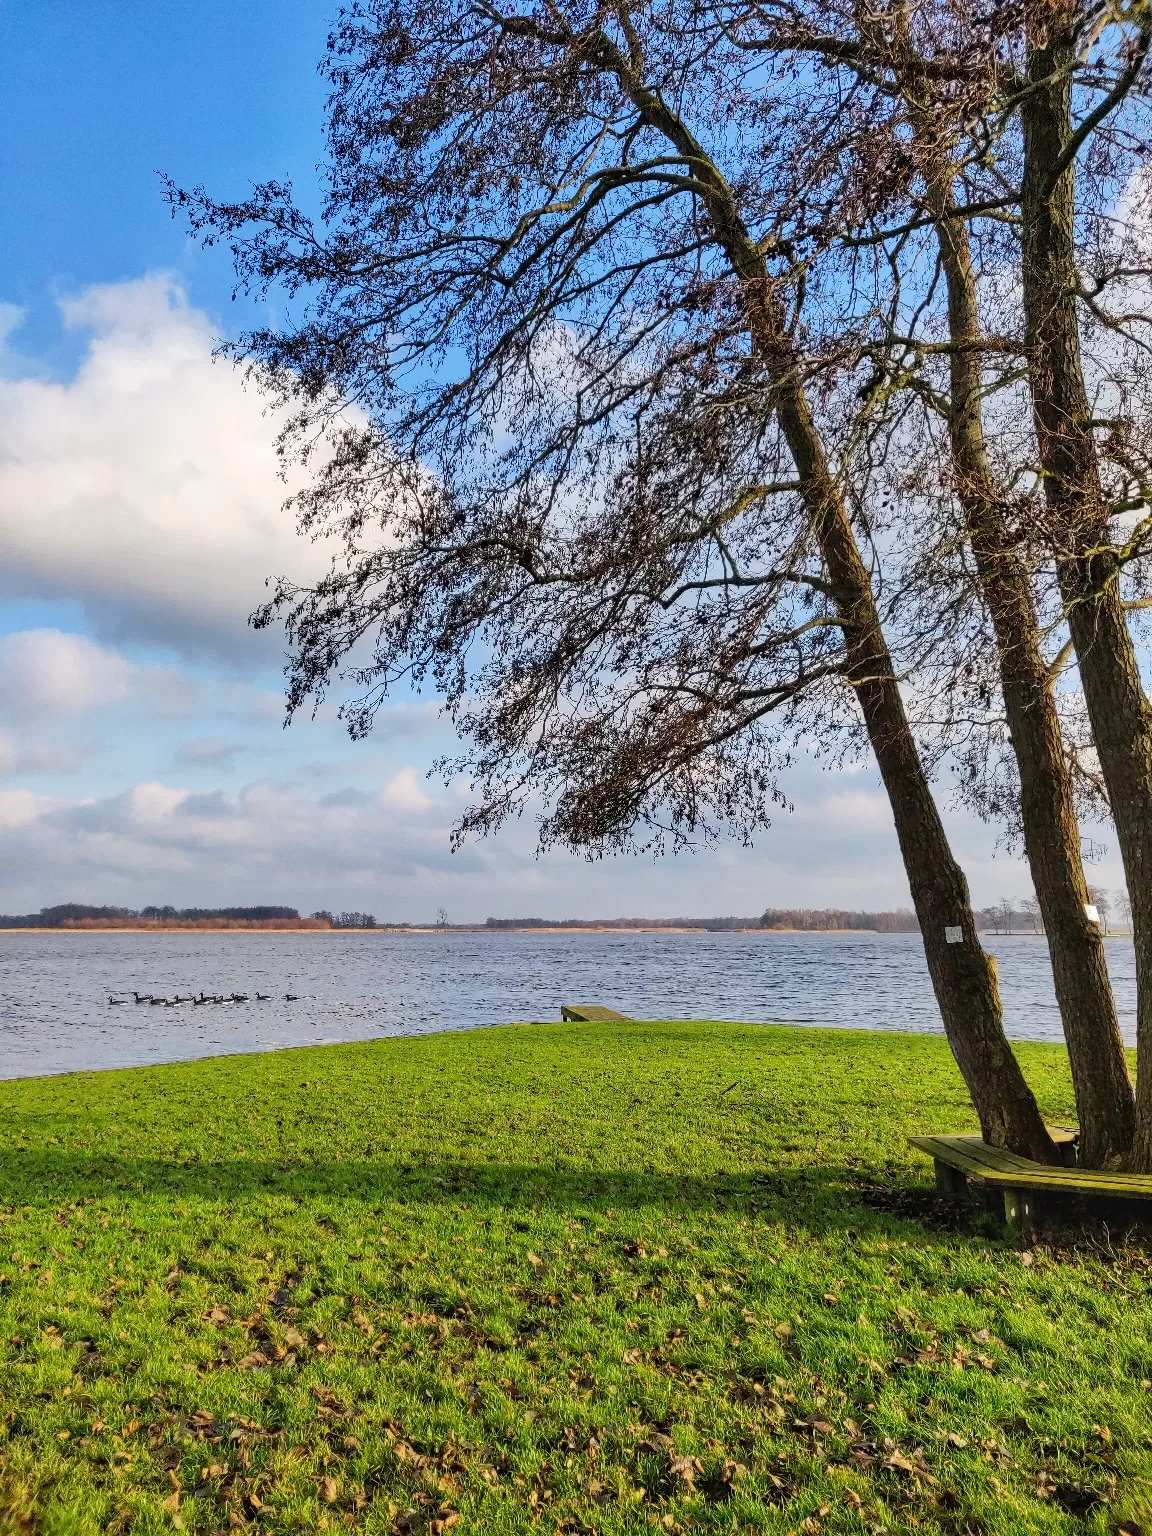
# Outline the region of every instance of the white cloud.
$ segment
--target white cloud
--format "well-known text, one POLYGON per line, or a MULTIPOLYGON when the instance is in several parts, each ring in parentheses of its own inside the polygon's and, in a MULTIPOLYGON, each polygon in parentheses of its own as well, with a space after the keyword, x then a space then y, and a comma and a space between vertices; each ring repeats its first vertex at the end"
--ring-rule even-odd
POLYGON ((424 813, 432 809, 434 802, 421 786, 414 768, 410 766, 402 769, 381 787, 379 798, 380 804, 387 809, 407 814, 424 813))
POLYGON ((100 749, 94 744, 74 742, 63 745, 54 745, 24 740, 0 730, 0 779, 33 774, 69 774, 78 772, 89 755, 100 749))
MULTIPOLYGON (((419 790, 412 770, 402 770, 371 794, 353 793, 316 801, 275 782, 254 782, 235 794, 218 789, 203 793, 157 781, 142 782, 117 795, 63 802, 22 791, 0 792, 0 906, 40 905, 61 891, 98 890, 111 899, 147 900, 159 890, 204 892, 226 902, 235 890, 305 891, 336 892, 348 885, 403 899, 405 889, 418 901, 419 887, 451 873, 468 883, 483 873, 482 887, 491 890, 495 849, 471 850, 453 857, 448 848, 449 812, 419 790)), ((510 852, 503 850, 499 860, 508 866, 510 852)))
POLYGON ((50 808, 51 802, 27 790, 0 791, 0 832, 9 832, 34 824, 45 811, 50 808))
POLYGON ((248 750, 245 744, 218 737, 201 737, 186 741, 179 747, 174 756, 176 766, 215 768, 224 771, 230 771, 234 765, 236 756, 248 750))
POLYGON ((0 639, 0 707, 7 716, 28 719, 56 717, 99 710, 126 700, 135 689, 141 671, 116 653, 100 647, 82 635, 66 633, 52 628, 10 634, 0 639))
POLYGON ((24 320, 26 312, 19 306, 6 302, 0 302, 0 349, 6 348, 10 335, 17 330, 24 320))
MULTIPOLYGON (((246 627, 247 614, 263 599, 265 578, 285 572, 299 578, 316 574, 325 561, 318 547, 298 538, 281 505, 286 489, 278 478, 273 445, 276 423, 231 365, 211 359, 214 337, 207 316, 189 306, 172 279, 155 275, 137 281, 93 288, 61 305, 67 325, 92 333, 88 351, 73 381, 58 384, 34 378, 0 380, 0 591, 80 601, 98 637, 141 639, 195 652, 266 661, 276 637, 259 637, 246 627)), ((0 320, 16 323, 8 305, 0 320)))
POLYGON ((887 797, 881 790, 871 792, 854 790, 830 794, 804 809, 807 814, 842 831, 865 833, 891 833, 893 826, 892 810, 887 797))
POLYGON ((112 648, 102 646, 83 635, 47 628, 0 635, 0 713, 8 720, 64 720, 126 708, 137 712, 142 730, 157 720, 173 720, 208 714, 251 722, 278 721, 283 715, 283 697, 272 690, 235 682, 207 681, 177 667, 133 662, 112 648))
MULTIPOLYGON (((589 863, 557 853, 535 859, 530 818, 508 828, 496 838, 451 854, 449 837, 457 796, 423 780, 415 767, 404 767, 377 784, 326 791, 273 780, 255 781, 236 791, 146 780, 116 794, 67 799, 0 790, 0 911, 25 911, 59 900, 210 905, 283 900, 307 910, 356 906, 392 919, 428 920, 443 903, 458 921, 496 916, 753 915, 770 906, 886 908, 910 904, 891 825, 882 829, 870 803, 853 806, 836 791, 813 799, 811 816, 783 817, 748 850, 730 846, 655 863, 640 857, 589 863)), ((1014 859, 989 860, 991 836, 969 822, 952 824, 952 835, 974 878, 975 901, 981 906, 1005 891, 1028 892, 1027 870, 1014 859)))

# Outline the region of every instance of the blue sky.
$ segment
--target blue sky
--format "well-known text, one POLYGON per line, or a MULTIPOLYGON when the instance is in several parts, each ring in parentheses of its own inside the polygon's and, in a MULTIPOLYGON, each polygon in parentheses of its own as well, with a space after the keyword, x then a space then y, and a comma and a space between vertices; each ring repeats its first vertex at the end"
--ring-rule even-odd
MULTIPOLYGON (((286 901, 301 907, 359 907, 393 919, 430 920, 442 904, 458 922, 492 915, 749 914, 769 905, 899 906, 909 902, 886 805, 870 765, 837 774, 803 766, 789 785, 796 807, 749 850, 734 846, 698 856, 592 864, 557 855, 536 862, 528 825, 452 856, 447 836, 464 790, 426 779, 427 766, 448 743, 433 700, 398 700, 368 743, 348 743, 331 711, 281 730, 279 638, 246 628, 267 576, 317 572, 323 553, 298 539, 284 514, 271 446, 275 423, 229 367, 211 361, 213 342, 240 324, 225 256, 195 247, 160 202, 156 172, 227 195, 268 176, 290 177, 307 200, 320 156, 323 91, 314 66, 323 51, 330 8, 297 0, 198 0, 194 6, 161 0, 0 0, 0 737, 0 910, 21 911, 59 900, 192 904, 286 901)), ((978 904, 1030 889, 1024 867, 994 849, 994 833, 958 815, 949 820, 978 904)), ((1106 862, 1100 880, 1118 885, 1120 875, 1106 862)))

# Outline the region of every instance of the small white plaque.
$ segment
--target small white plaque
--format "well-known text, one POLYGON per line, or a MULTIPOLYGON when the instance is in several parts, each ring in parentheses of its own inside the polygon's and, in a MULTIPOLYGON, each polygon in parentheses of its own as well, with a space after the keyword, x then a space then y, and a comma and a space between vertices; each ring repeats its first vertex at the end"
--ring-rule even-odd
POLYGON ((1100 921, 1100 917, 1096 905, 1089 903, 1084 905, 1084 911, 1086 919, 1091 923, 1099 925, 1100 921))
POLYGON ((946 926, 944 931, 946 944, 959 944, 963 943, 963 930, 961 926, 946 926))

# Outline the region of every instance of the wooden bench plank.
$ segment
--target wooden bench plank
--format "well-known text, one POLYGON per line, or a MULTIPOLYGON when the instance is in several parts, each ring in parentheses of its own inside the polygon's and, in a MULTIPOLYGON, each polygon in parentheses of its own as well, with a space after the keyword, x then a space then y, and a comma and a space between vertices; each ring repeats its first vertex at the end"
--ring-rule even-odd
POLYGON ((965 1157, 988 1169, 1005 1172, 1026 1171, 1041 1165, 1008 1150, 989 1146, 978 1137, 935 1137, 938 1146, 946 1148, 955 1155, 965 1157))
POLYGON ((959 1136, 909 1137, 910 1143, 933 1158, 985 1183, 1007 1188, 1047 1190, 1133 1199, 1152 1199, 1152 1176, 1072 1167, 1042 1165, 997 1148, 988 1147, 977 1137, 959 1136))
MULTIPOLYGON (((1007 1225, 1022 1237, 1027 1237, 1035 1219, 1037 1198, 1047 1193, 1131 1200, 1152 1200, 1152 1175, 1118 1173, 1067 1166, 1042 1165, 1001 1149, 989 1147, 978 1137, 966 1136, 909 1137, 909 1143, 933 1158, 938 1189, 952 1193, 963 1193, 969 1178, 1001 1191, 1007 1225)), ((1076 1133, 1066 1128, 1050 1128, 1058 1145, 1066 1147, 1076 1133)))
POLYGON ((561 1020, 575 1022, 634 1022, 630 1017, 600 1005, 561 1005, 561 1020))
POLYGON ((1096 1170, 1047 1168, 1039 1165, 1037 1173, 991 1173, 986 1178, 986 1182, 1004 1186, 1057 1189, 1129 1199, 1152 1199, 1152 1176, 1105 1173, 1096 1170))
POLYGON ((954 1137, 909 1137, 910 1143, 932 1156, 946 1161, 969 1172, 982 1176, 994 1171, 1011 1172, 1024 1172, 1040 1166, 1017 1155, 987 1146, 977 1137, 960 1136, 954 1137))

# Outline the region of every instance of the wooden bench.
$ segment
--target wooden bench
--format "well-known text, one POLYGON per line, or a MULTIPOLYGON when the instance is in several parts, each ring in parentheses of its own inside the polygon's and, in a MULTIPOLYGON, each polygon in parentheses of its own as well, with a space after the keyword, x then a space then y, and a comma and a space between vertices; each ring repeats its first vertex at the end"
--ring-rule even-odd
MULTIPOLYGON (((1128 1200, 1152 1200, 1152 1175, 1118 1173, 1067 1166, 1048 1166, 984 1143, 978 1135, 910 1137, 909 1142, 934 1160, 937 1187, 944 1193, 965 1193, 970 1180, 995 1192, 1002 1192, 1005 1219, 1022 1237, 1027 1235, 1033 1226, 1040 1199, 1044 1194, 1128 1200)), ((1048 1127, 1055 1143, 1071 1164, 1076 1132, 1070 1128, 1048 1127)))
POLYGON ((599 1005, 561 1005, 561 1020, 575 1022, 634 1022, 630 1017, 599 1005))

